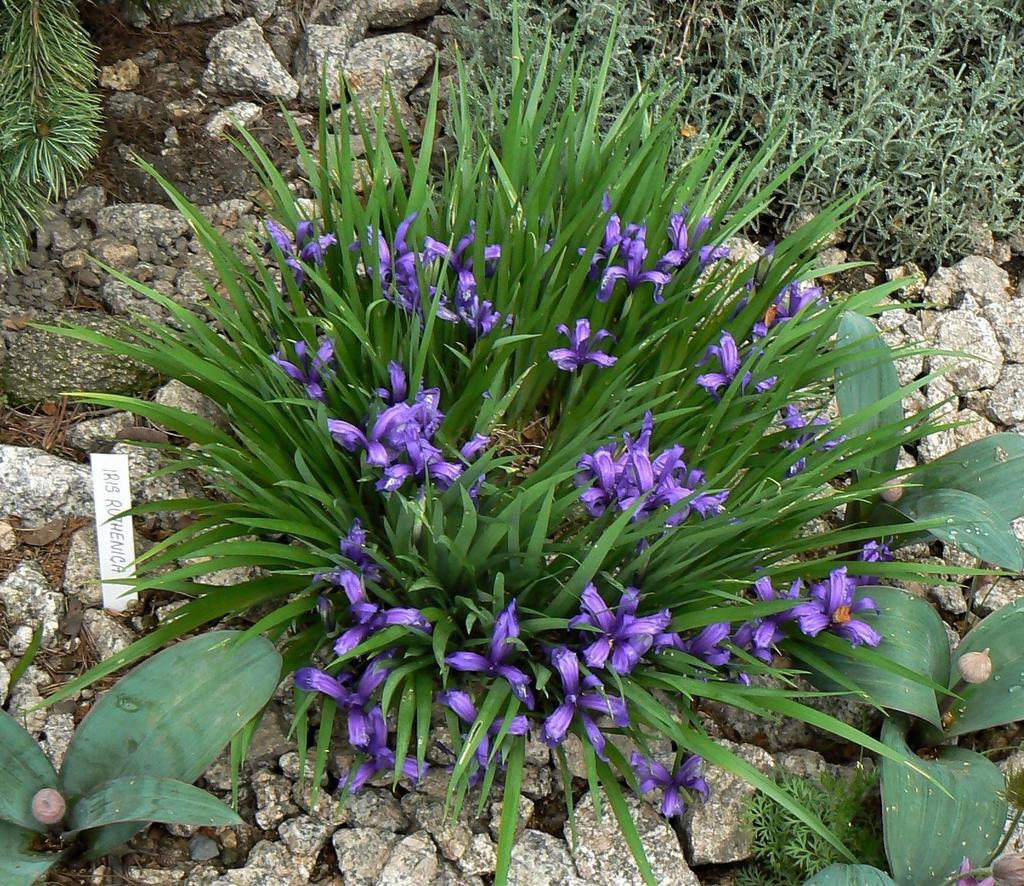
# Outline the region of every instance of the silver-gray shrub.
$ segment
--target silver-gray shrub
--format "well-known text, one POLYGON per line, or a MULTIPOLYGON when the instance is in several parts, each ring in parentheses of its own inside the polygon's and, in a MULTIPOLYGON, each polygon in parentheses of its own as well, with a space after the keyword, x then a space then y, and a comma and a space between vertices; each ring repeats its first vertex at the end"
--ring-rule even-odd
MULTIPOLYGON (((719 125, 726 124, 751 152, 778 125, 785 132, 785 147, 761 176, 764 184, 817 142, 818 155, 783 186, 776 200, 776 222, 829 204, 839 196, 869 189, 847 230, 850 242, 880 257, 946 264, 976 248, 983 225, 1004 236, 1019 230, 1024 218, 1024 4, 1018 0, 666 0, 530 0, 536 28, 546 28, 556 12, 567 29, 578 26, 584 36, 582 52, 601 53, 612 16, 619 15, 621 37, 614 58, 609 114, 628 100, 639 80, 688 82, 688 96, 681 109, 680 127, 691 137, 679 147, 679 161, 719 125)), ((477 10, 492 19, 489 28, 465 29, 467 49, 483 71, 500 82, 505 75, 511 15, 508 3, 474 0, 477 10)))

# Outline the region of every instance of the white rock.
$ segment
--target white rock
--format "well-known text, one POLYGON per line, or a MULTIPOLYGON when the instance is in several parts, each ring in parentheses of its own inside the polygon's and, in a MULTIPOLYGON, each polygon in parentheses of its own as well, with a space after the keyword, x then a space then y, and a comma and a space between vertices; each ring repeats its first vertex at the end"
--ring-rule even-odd
POLYGON ((93 514, 91 473, 88 466, 58 458, 38 449, 5 445, 0 445, 0 518, 18 514, 28 526, 37 526, 56 518, 84 517, 93 514))
POLYGON ((213 424, 223 428, 227 423, 223 413, 214 401, 178 380, 172 380, 158 390, 154 396, 155 402, 162 405, 175 408, 204 419, 213 424))
POLYGON ((978 304, 966 296, 960 309, 942 314, 936 321, 936 347, 964 353, 966 357, 931 356, 930 360, 931 370, 951 366, 946 377, 955 390, 961 394, 993 386, 998 382, 1003 362, 1002 354, 994 331, 990 323, 981 315, 978 304))
POLYGON ((394 33, 362 40, 350 50, 344 64, 344 71, 354 90, 361 98, 368 99, 384 94, 385 84, 389 82, 396 96, 404 98, 427 72, 434 60, 435 47, 427 41, 408 33, 394 33))
POLYGON ((345 886, 376 886, 378 879, 392 848, 400 841, 401 837, 391 832, 368 827, 344 828, 335 832, 332 839, 333 846, 338 860, 338 869, 342 875, 345 886))
POLYGON ((65 563, 65 570, 62 588, 65 593, 77 597, 85 606, 98 606, 102 604, 102 594, 99 582, 99 567, 96 532, 94 525, 88 525, 75 532, 72 536, 65 563))
MULTIPOLYGON (((757 790, 748 782, 720 767, 708 764, 705 768, 705 777, 710 789, 709 800, 691 805, 684 819, 690 847, 690 864, 724 864, 742 861, 752 856, 753 837, 746 818, 747 804, 757 790)), ((728 741, 719 741, 729 750, 765 774, 770 774, 775 766, 774 758, 757 746, 736 744, 728 741)))
MULTIPOLYGON (((614 815, 606 805, 598 822, 591 797, 588 793, 576 807, 577 845, 570 850, 578 873, 583 880, 610 886, 643 886, 644 881, 614 815)), ((698 879, 688 867, 677 836, 668 822, 649 803, 627 796, 626 801, 659 886, 700 886, 698 879)), ((571 830, 567 822, 565 826, 565 839, 571 843, 571 830)))
POLYGON ((942 416, 943 421, 964 422, 961 425, 932 434, 920 442, 918 448, 919 455, 924 462, 933 461, 965 445, 995 433, 999 430, 987 419, 969 410, 959 410, 942 416))
POLYGON ((89 609, 84 614, 83 623, 93 641, 97 653, 103 661, 126 648, 136 639, 132 631, 119 620, 105 612, 89 609))
POLYGON ((308 107, 318 107, 322 75, 325 71, 329 102, 340 102, 340 76, 353 44, 364 35, 366 24, 363 10, 357 5, 352 5, 340 13, 334 24, 308 24, 305 30, 304 38, 296 59, 296 70, 303 98, 308 107))
POLYGON ((117 433, 135 425, 135 418, 131 413, 119 412, 113 414, 79 422, 70 426, 65 436, 65 441, 70 445, 88 452, 96 452, 101 451, 103 446, 116 439, 117 433))
POLYGON ((370 0, 369 25, 374 28, 392 28, 423 20, 437 13, 441 6, 441 0, 370 0))
POLYGON ((43 647, 52 645, 56 637, 59 621, 64 611, 64 596, 51 588, 47 579, 33 560, 24 560, 0 584, 0 600, 4 604, 8 624, 16 629, 7 644, 14 655, 24 654, 37 627, 42 625, 42 643, 43 647))
POLYGON ((508 882, 509 886, 589 886, 588 881, 579 878, 565 842, 549 834, 528 828, 522 833, 512 850, 508 882))
POLYGON ((251 102, 238 102, 214 114, 207 123, 205 128, 207 133, 213 137, 220 137, 228 127, 238 124, 246 126, 258 118, 263 110, 257 105, 251 102))
POLYGON ((207 46, 207 56, 210 62, 204 75, 204 87, 211 91, 221 90, 230 93, 254 93, 268 99, 278 98, 291 99, 298 95, 298 85, 278 60, 266 40, 258 22, 252 16, 216 34, 207 46))
POLYGON ((381 872, 376 886, 431 886, 440 866, 437 849, 427 833, 422 830, 404 838, 394 847, 381 872))
POLYGON ((1024 422, 1024 365, 1005 365, 998 382, 992 390, 987 405, 987 414, 994 420, 1010 428, 1024 422))

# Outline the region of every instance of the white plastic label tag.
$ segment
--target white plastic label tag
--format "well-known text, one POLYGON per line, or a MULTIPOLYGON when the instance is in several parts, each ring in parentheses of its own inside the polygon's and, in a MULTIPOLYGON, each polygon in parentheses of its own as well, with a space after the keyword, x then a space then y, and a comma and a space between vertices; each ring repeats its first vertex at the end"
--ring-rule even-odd
POLYGON ((135 593, 126 593, 128 586, 109 580, 134 577, 135 546, 132 520, 130 516, 115 517, 131 507, 131 497, 128 456, 124 454, 111 454, 93 453, 91 457, 101 585, 104 608, 121 612, 139 596, 135 593))

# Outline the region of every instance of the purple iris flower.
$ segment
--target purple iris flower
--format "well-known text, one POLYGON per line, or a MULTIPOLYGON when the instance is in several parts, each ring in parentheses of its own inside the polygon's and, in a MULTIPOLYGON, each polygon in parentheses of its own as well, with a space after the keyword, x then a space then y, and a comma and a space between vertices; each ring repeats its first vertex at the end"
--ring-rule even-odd
POLYGON ((529 686, 530 679, 525 672, 507 662, 515 654, 516 648, 514 640, 519 636, 520 632, 516 611, 516 603, 514 599, 496 618, 493 632, 486 655, 467 651, 452 653, 445 658, 446 664, 458 671, 483 673, 493 676, 504 678, 510 685, 514 694, 527 708, 532 710, 535 704, 534 694, 529 686))
POLYGON ((578 718, 597 756, 606 761, 605 738, 590 714, 609 715, 617 726, 626 727, 629 723, 628 711, 622 699, 605 694, 599 680, 591 674, 582 679, 577 655, 563 646, 552 651, 552 662, 559 674, 563 692, 563 701, 545 721, 541 731, 541 739, 550 747, 555 747, 563 742, 573 721, 578 718))
POLYGON ((305 279, 305 271, 300 261, 315 265, 323 264, 325 252, 331 246, 338 242, 334 233, 315 237, 315 227, 312 221, 304 220, 299 221, 296 227, 295 244, 290 235, 277 223, 268 219, 263 223, 271 239, 264 246, 263 255, 269 255, 272 251, 271 242, 276 245, 283 255, 286 266, 291 270, 297 287, 301 287, 305 279))
POLYGON ((685 507, 676 509, 666 520, 666 525, 676 525, 685 521, 694 510, 703 518, 721 512, 729 491, 693 493, 704 483, 704 472, 688 468, 682 458, 682 446, 671 446, 652 459, 649 442, 653 431, 653 415, 649 411, 645 416, 640 434, 635 442, 629 434, 624 435, 624 451, 616 457, 616 447, 609 444, 581 457, 577 466, 580 470, 575 479, 577 486, 593 483, 580 497, 591 516, 598 517, 614 502, 622 510, 628 510, 642 495, 645 499, 633 516, 637 520, 645 518, 659 508, 675 508, 681 502, 688 499, 685 507))
MULTIPOLYGON (((600 278, 603 265, 608 261, 611 255, 621 242, 623 235, 620 217, 616 214, 611 214, 606 223, 601 243, 597 248, 592 258, 588 277, 593 280, 600 278)), ((610 196, 606 191, 602 198, 602 210, 606 213, 610 213, 611 209, 610 196)), ((579 255, 586 255, 587 247, 581 247, 577 250, 579 255)))
POLYGON ((671 274, 661 270, 644 270, 643 266, 648 254, 646 242, 646 225, 631 225, 627 230, 618 243, 618 256, 624 260, 622 265, 613 264, 606 268, 602 277, 601 287, 597 297, 599 302, 608 302, 619 279, 624 280, 628 293, 645 283, 651 283, 654 287, 654 300, 660 304, 663 300, 661 290, 671 279, 671 274))
MULTIPOLYGON (((729 332, 723 332, 719 345, 709 345, 705 361, 715 356, 720 364, 722 371, 702 374, 697 379, 697 384, 705 389, 716 401, 720 400, 719 392, 730 385, 738 375, 742 363, 735 340, 729 332)), ((756 383, 753 388, 760 393, 770 390, 776 384, 776 377, 772 376, 756 383)), ((747 371, 742 376, 740 390, 744 394, 752 379, 751 371, 747 371)))
POLYGON ((388 366, 390 389, 382 387, 376 389, 375 393, 379 396, 389 405, 406 402, 408 394, 408 389, 406 375, 403 367, 395 361, 389 361, 388 366))
POLYGON ((367 464, 384 467, 404 448, 407 426, 416 423, 418 417, 414 409, 408 404, 400 403, 389 407, 380 413, 366 432, 350 422, 338 419, 329 419, 327 423, 329 432, 336 442, 348 451, 353 452, 360 448, 367 450, 367 464))
MULTIPOLYGON (((894 555, 889 545, 883 541, 870 540, 863 547, 858 559, 863 562, 889 562, 894 559, 894 555)), ((849 580, 858 586, 878 584, 878 577, 871 575, 850 576, 849 580)))
POLYGON ((732 657, 732 651, 720 644, 728 640, 731 628, 728 622, 709 624, 693 637, 684 640, 675 634, 660 635, 655 641, 657 646, 670 646, 701 660, 710 665, 719 666, 728 663, 732 657))
POLYGON ((487 336, 504 321, 504 326, 508 327, 512 325, 513 319, 511 314, 504 316, 494 309, 492 302, 481 299, 477 294, 471 294, 457 303, 454 317, 447 318, 462 322, 471 332, 474 339, 487 336))
POLYGON ((671 774, 666 767, 653 758, 647 758, 634 751, 630 761, 638 779, 640 793, 645 794, 657 788, 663 789, 662 814, 667 817, 681 815, 685 809, 685 804, 683 791, 694 791, 707 801, 710 792, 708 784, 700 774, 700 768, 703 762, 702 758, 696 755, 689 755, 671 774))
POLYGON ((659 261, 657 267, 662 270, 669 271, 678 269, 688 262, 693 255, 693 244, 697 242, 710 226, 711 218, 705 215, 698 220, 692 232, 689 230, 688 223, 690 213, 688 207, 684 206, 681 211, 672 215, 669 222, 668 231, 670 248, 659 261))
MULTIPOLYGON (((395 752, 387 746, 388 733, 386 721, 380 707, 375 707, 368 715, 367 743, 359 749, 369 757, 354 772, 350 772, 341 782, 340 787, 353 793, 358 792, 371 779, 381 772, 394 770, 396 761, 395 752)), ((402 764, 403 775, 415 785, 425 773, 426 766, 418 767, 414 757, 407 757, 402 764)))
POLYGON ((340 553, 356 566, 363 578, 369 581, 379 581, 380 569, 367 552, 366 541, 368 533, 362 526, 361 522, 357 517, 352 523, 349 532, 340 542, 340 553))
POLYGON ((754 324, 752 333, 755 338, 761 338, 767 335, 770 329, 794 317, 807 306, 813 303, 819 305, 823 303, 823 289, 819 286, 807 285, 798 281, 787 285, 771 304, 762 319, 754 324))
MULTIPOLYGON (((450 708, 461 720, 470 725, 477 720, 477 709, 468 693, 458 690, 450 690, 439 694, 438 701, 450 708)), ((490 726, 474 753, 480 769, 471 777, 471 782, 475 782, 482 778, 484 769, 489 765, 491 739, 499 734, 504 725, 504 719, 496 719, 490 726)), ((529 721, 525 715, 516 715, 510 721, 507 731, 508 735, 523 736, 529 731, 529 721)))
MULTIPOLYGON (((473 258, 470 248, 475 241, 476 227, 475 221, 469 221, 470 232, 458 241, 454 248, 429 236, 424 238, 423 258, 427 263, 442 259, 457 275, 456 302, 475 293, 477 287, 473 266, 473 258)), ((493 244, 484 247, 485 272, 488 277, 494 273, 496 262, 501 258, 501 245, 493 244)))
POLYGON ((989 876, 979 879, 972 875, 972 864, 968 858, 964 857, 958 872, 960 877, 956 882, 955 886, 995 886, 996 882, 994 876, 989 876))
MULTIPOLYGON (((427 263, 442 260, 456 275, 456 284, 454 300, 442 295, 439 315, 444 319, 463 322, 473 333, 475 338, 487 335, 502 322, 502 315, 495 310, 491 302, 478 298, 471 247, 475 240, 475 221, 471 221, 469 233, 458 241, 453 248, 429 236, 424 239, 423 260, 427 263)), ((491 276, 501 255, 501 245, 492 244, 484 247, 485 275, 491 276)), ((508 326, 512 320, 510 316, 505 322, 508 326)))
MULTIPOLYGON (((734 633, 733 642, 737 647, 745 650, 755 657, 767 663, 771 663, 776 645, 787 637, 786 633, 781 629, 781 624, 794 619, 792 610, 787 610, 782 612, 755 618, 745 623, 734 633)), ((754 592, 760 602, 766 602, 787 599, 798 601, 803 588, 802 582, 798 579, 793 582, 788 591, 776 593, 770 578, 762 577, 754 583, 754 592)))
MULTIPOLYGON (((419 214, 414 212, 403 220, 396 228, 393 240, 390 244, 381 230, 376 233, 378 252, 378 274, 385 297, 408 313, 422 317, 422 307, 420 299, 420 288, 417 269, 421 261, 421 255, 409 247, 406 240, 409 229, 419 214)), ((360 249, 363 241, 357 240, 348 248, 352 251, 360 249)), ((374 233, 372 227, 367 232, 370 240, 374 240, 374 233)))
POLYGON ((391 653, 387 653, 373 659, 360 677, 354 688, 349 686, 353 674, 343 673, 335 677, 317 668, 307 667, 299 669, 294 676, 295 685, 302 690, 319 692, 334 699, 338 708, 348 717, 349 742, 354 748, 364 749, 369 741, 367 707, 374 694, 387 678, 391 653))
MULTIPOLYGON (((357 518, 352 521, 351 528, 338 544, 341 555, 355 566, 356 574, 370 582, 380 581, 381 569, 367 551, 367 531, 363 529, 361 521, 357 518)), ((317 573, 312 580, 319 582, 329 582, 343 588, 343 581, 349 581, 344 577, 352 575, 351 569, 342 566, 328 573, 317 573)))
POLYGON ((618 359, 596 350, 596 344, 606 338, 614 338, 613 334, 602 328, 592 335, 589 319, 578 319, 575 323, 575 328, 571 331, 567 325, 561 324, 555 329, 559 334, 564 335, 569 339, 569 348, 556 348, 548 351, 548 355, 558 368, 565 371, 578 371, 587 363, 592 363, 603 368, 611 367, 618 359))
MULTIPOLYGON (((781 423, 789 430, 799 430, 805 428, 826 428, 829 420, 823 415, 816 416, 810 424, 796 406, 787 405, 781 423)), ((822 431, 813 431, 801 434, 794 438, 783 442, 782 447, 789 450, 798 450, 806 445, 811 443, 821 436, 822 431)), ((806 467, 806 458, 802 457, 787 469, 787 477, 792 477, 802 472, 806 467)), ((818 452, 829 451, 837 446, 845 437, 824 442, 817 447, 818 452)))
MULTIPOLYGON (((690 213, 688 207, 684 206, 681 211, 671 216, 668 229, 669 249, 657 263, 658 270, 672 272, 685 265, 694 256, 694 247, 711 225, 711 216, 704 215, 698 219, 691 231, 688 225, 690 213)), ((729 247, 710 244, 697 249, 698 262, 701 267, 729 257, 729 247)))
POLYGON ((344 569, 339 576, 339 583, 349 600, 355 624, 341 635, 335 643, 334 650, 339 655, 346 654, 370 637, 390 626, 401 625, 415 628, 427 633, 431 633, 432 627, 418 609, 401 607, 385 608, 369 601, 364 590, 362 579, 354 572, 344 569))
POLYGON ((271 360, 279 366, 290 378, 304 385, 309 398, 324 402, 325 397, 322 385, 323 373, 330 368, 334 358, 334 341, 325 337, 320 339, 318 351, 310 360, 306 342, 302 340, 291 342, 295 353, 295 362, 288 361, 283 347, 271 356, 271 360))
MULTIPOLYGON (((377 483, 377 490, 391 493, 401 488, 408 479, 415 478, 424 484, 428 479, 441 491, 447 490, 456 482, 465 470, 465 465, 445 460, 442 451, 423 436, 410 431, 405 441, 405 455, 410 459, 408 463, 392 464, 385 468, 383 479, 377 483)), ((460 454, 465 461, 470 461, 486 448, 490 438, 484 435, 478 434, 460 448, 460 454)), ((479 479, 470 492, 473 496, 478 490, 483 478, 479 479)))
MULTIPOLYGON (((619 675, 629 673, 652 646, 656 636, 665 630, 672 616, 667 609, 646 617, 636 617, 640 592, 634 587, 626 588, 614 613, 608 607, 592 582, 584 588, 581 596, 582 613, 569 620, 569 628, 587 626, 597 629, 597 639, 583 650, 584 661, 588 667, 594 669, 608 666, 619 675)), ((584 637, 595 636, 592 632, 584 631, 584 637)))
POLYGON ((863 645, 878 646, 883 637, 867 623, 854 618, 855 614, 863 612, 879 612, 876 602, 869 597, 853 598, 857 585, 847 577, 846 568, 842 567, 831 571, 828 581, 813 584, 810 589, 810 600, 795 607, 791 612, 803 633, 814 638, 825 629, 847 640, 853 646, 863 645))

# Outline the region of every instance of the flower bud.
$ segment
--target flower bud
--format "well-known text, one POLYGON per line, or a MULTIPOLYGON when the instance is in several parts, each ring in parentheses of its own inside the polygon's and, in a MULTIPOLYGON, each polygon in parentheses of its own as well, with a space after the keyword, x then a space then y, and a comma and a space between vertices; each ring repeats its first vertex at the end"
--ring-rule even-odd
POLYGON ((881 493, 882 500, 888 503, 896 503, 902 498, 903 492, 903 487, 899 478, 893 478, 885 482, 885 487, 881 493))
POLYGON ((773 240, 768 245, 756 263, 753 281, 755 286, 760 287, 765 281, 770 269, 774 256, 776 245, 773 240))
POLYGON ((988 648, 980 652, 969 652, 960 657, 957 663, 959 673, 964 682, 972 684, 978 684, 986 682, 992 677, 993 665, 988 648))
POLYGON ((321 620, 323 626, 327 634, 332 634, 335 630, 335 626, 334 610, 332 602, 327 598, 323 596, 318 596, 316 608, 321 620))
POLYGON ((995 861, 992 867, 992 874, 1000 886, 1024 886, 1024 856, 1017 854, 1008 854, 995 861))
POLYGON ((41 824, 50 825, 57 824, 63 820, 66 810, 66 803, 64 798, 57 790, 50 788, 40 789, 34 796, 31 805, 32 814, 41 824))

